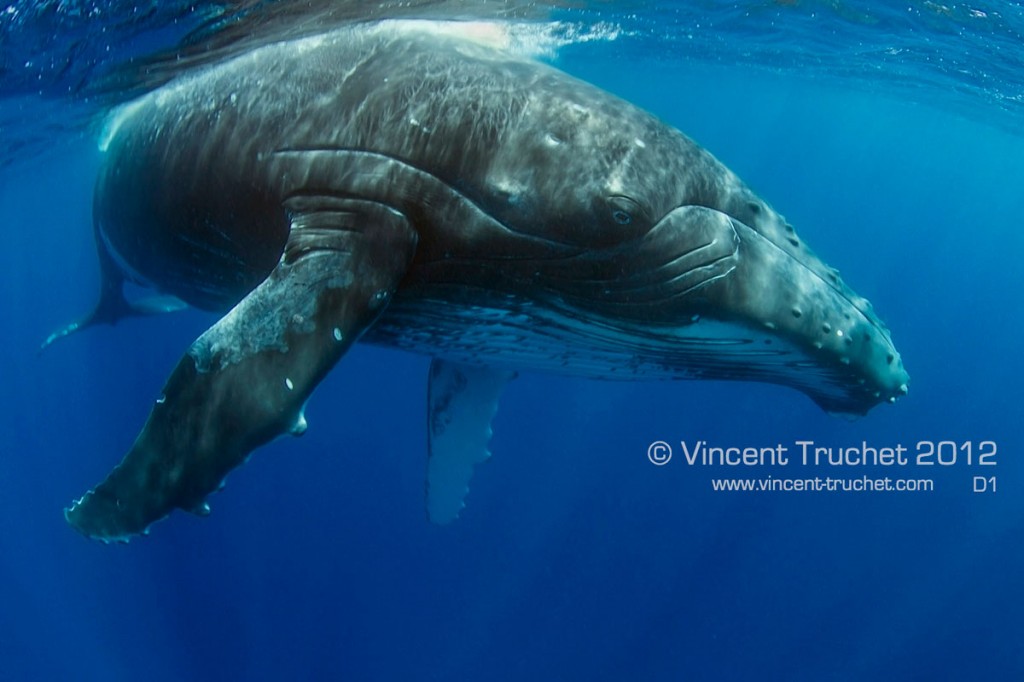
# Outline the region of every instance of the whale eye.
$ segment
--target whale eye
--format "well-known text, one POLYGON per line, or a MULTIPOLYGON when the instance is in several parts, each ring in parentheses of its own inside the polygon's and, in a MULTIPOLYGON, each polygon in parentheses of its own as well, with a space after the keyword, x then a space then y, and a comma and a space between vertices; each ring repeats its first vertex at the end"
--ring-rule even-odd
POLYGON ((646 214, 640 204, 626 196, 617 195, 606 198, 606 209, 612 220, 617 224, 623 226, 635 224, 642 222, 646 218, 646 214))

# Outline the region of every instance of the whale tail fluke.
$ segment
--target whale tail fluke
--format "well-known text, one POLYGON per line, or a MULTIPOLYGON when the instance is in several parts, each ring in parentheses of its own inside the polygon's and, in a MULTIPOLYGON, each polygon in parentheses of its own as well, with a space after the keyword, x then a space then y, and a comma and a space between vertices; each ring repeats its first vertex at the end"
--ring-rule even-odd
POLYGON ((156 295, 130 301, 125 295, 124 290, 125 277, 107 250, 104 243, 97 231, 96 238, 96 246, 100 264, 101 285, 99 299, 95 307, 89 314, 56 330, 47 336, 40 346, 39 353, 44 351, 55 342, 77 332, 98 324, 115 324, 120 320, 128 317, 145 316, 177 311, 186 308, 187 304, 175 297, 166 295, 156 295))
POLYGON ((86 316, 52 332, 40 345, 39 352, 43 352, 56 341, 82 330, 97 324, 115 324, 120 320, 128 317, 145 316, 177 311, 186 308, 187 304, 174 296, 158 295, 134 301, 127 300, 119 289, 117 301, 102 297, 94 310, 86 316))

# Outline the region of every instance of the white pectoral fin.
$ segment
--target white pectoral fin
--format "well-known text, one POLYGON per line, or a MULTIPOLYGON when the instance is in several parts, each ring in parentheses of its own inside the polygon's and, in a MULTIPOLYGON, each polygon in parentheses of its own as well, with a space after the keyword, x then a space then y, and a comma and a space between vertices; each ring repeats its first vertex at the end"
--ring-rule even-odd
POLYGON ((434 523, 445 524, 455 520, 463 508, 474 466, 489 457, 488 445, 491 435, 491 421, 497 410, 498 401, 505 385, 515 376, 514 372, 483 367, 468 366, 434 359, 430 368, 428 407, 428 429, 429 449, 426 489, 426 504, 428 517, 434 523))

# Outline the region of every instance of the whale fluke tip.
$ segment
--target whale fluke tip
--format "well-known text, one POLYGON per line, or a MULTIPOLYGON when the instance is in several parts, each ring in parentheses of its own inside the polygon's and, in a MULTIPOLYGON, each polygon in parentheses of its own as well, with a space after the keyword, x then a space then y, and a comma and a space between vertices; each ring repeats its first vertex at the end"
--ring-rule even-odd
POLYGON ((37 354, 41 354, 56 341, 80 330, 82 325, 81 321, 75 321, 53 332, 43 341, 38 349, 37 354))

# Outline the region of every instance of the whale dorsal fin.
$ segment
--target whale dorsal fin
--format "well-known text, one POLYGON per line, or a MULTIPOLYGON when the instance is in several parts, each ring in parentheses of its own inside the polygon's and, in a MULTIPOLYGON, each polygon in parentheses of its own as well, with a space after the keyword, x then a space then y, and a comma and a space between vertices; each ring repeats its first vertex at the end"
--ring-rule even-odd
POLYGON ((474 466, 489 457, 488 444, 491 434, 491 421, 497 410, 498 401, 505 385, 515 376, 514 372, 460 364, 434 359, 430 368, 428 408, 428 428, 429 450, 426 487, 426 505, 428 517, 435 523, 446 524, 457 518, 462 508, 474 466))

